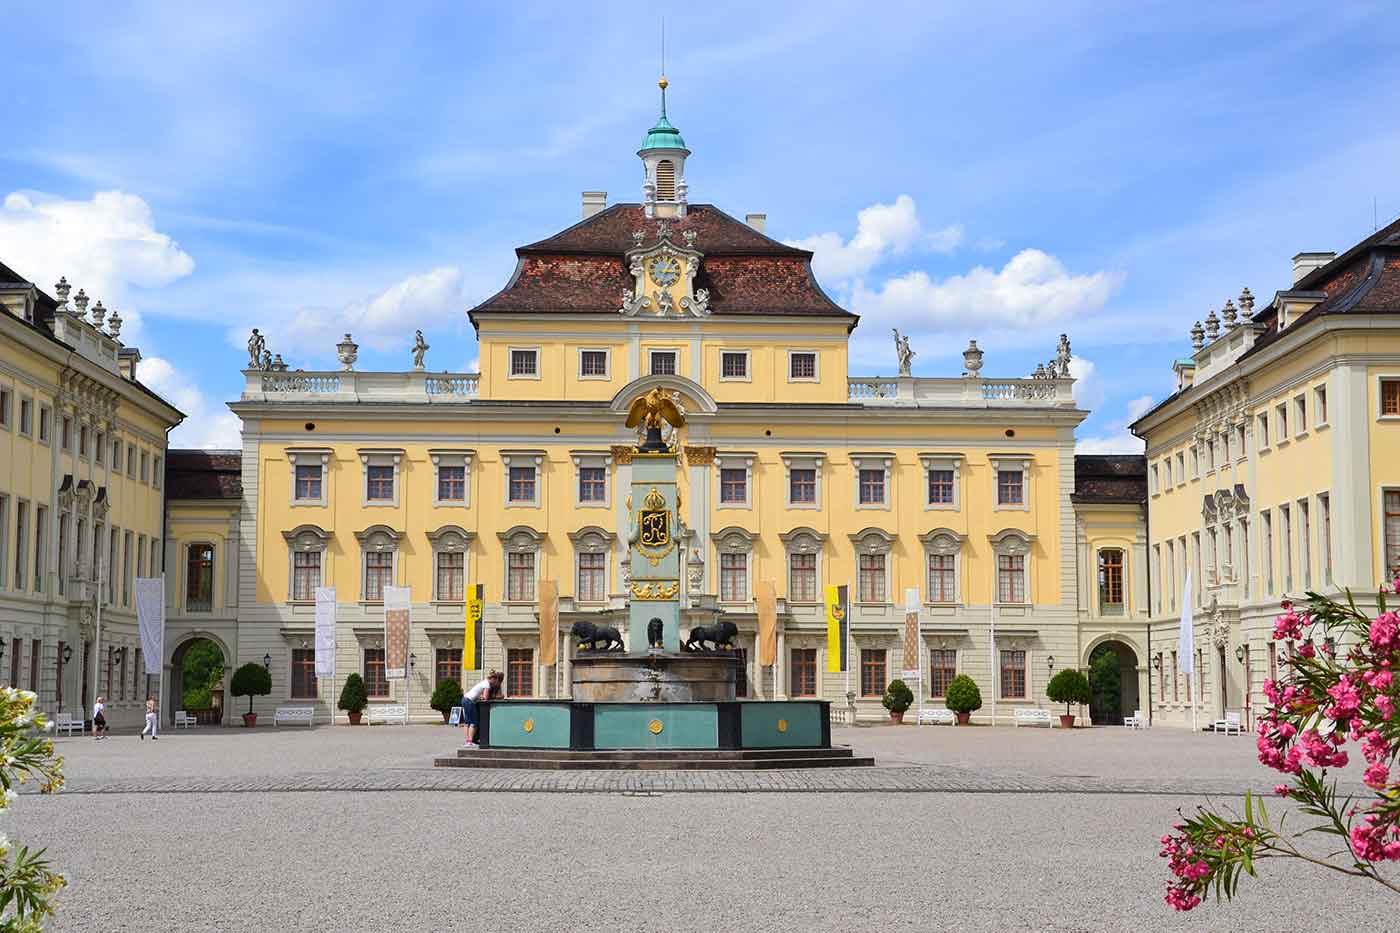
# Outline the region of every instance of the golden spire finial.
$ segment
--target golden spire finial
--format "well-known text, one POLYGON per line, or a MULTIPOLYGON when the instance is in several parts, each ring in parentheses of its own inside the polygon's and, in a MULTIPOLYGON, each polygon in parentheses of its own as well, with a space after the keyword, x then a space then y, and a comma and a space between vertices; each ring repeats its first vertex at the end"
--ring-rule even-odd
POLYGON ((669 82, 664 73, 660 78, 658 82, 658 86, 664 91, 668 86, 669 82))

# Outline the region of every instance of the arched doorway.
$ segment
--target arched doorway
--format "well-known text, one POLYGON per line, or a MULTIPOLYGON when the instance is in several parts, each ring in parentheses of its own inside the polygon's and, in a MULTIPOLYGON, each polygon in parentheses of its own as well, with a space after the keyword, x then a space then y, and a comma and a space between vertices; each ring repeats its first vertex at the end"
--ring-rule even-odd
POLYGON ((194 716, 199 724, 219 725, 223 723, 226 667, 224 650, 219 643, 208 637, 196 636, 178 646, 171 659, 171 688, 167 700, 168 712, 172 718, 175 710, 183 710, 194 716))
POLYGON ((1121 725, 1124 717, 1141 708, 1136 654, 1131 647, 1120 641, 1106 641, 1095 647, 1089 656, 1089 676, 1091 688, 1091 717, 1094 724, 1121 725))

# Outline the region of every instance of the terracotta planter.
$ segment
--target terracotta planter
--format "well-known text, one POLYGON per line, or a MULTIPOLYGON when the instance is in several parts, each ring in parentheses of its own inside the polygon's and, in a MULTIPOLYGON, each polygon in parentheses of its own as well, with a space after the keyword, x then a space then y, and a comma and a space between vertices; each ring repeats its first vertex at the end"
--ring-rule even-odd
POLYGON ((360 724, 363 713, 362 711, 349 711, 347 714, 351 725, 358 725, 360 724))
POLYGON ((250 728, 256 727, 257 719, 257 713, 244 713, 242 716, 243 722, 245 727, 250 728))
POLYGON ((898 711, 890 710, 890 720, 892 724, 903 724, 904 711, 898 711))
POLYGON ((1073 729, 1076 716, 1063 714, 1059 716, 1061 727, 1065 729, 1073 729))
POLYGON ((968 725, 970 721, 971 712, 956 712, 956 721, 958 725, 968 725))

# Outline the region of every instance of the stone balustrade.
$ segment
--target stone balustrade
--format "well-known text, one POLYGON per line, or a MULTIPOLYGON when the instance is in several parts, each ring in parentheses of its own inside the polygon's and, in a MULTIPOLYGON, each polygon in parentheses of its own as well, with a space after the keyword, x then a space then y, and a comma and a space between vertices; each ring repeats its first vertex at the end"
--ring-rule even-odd
POLYGON ((245 384, 241 400, 248 401, 314 400, 321 401, 404 401, 450 403, 474 400, 478 395, 479 373, 377 372, 344 371, 330 372, 244 370, 245 384))
POLYGON ((1040 378, 997 379, 968 377, 954 378, 881 377, 850 377, 848 381, 848 400, 868 406, 901 406, 920 407, 947 406, 997 407, 1073 407, 1072 378, 1040 378))

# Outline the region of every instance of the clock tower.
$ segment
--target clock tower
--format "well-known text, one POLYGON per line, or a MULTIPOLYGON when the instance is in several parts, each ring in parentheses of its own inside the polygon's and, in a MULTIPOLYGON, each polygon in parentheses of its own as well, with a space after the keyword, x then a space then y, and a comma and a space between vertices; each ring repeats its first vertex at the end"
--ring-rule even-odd
POLYGON ((687 186, 684 175, 685 158, 690 154, 678 130, 669 122, 666 111, 666 90, 669 82, 663 74, 658 83, 661 90, 661 113, 657 122, 649 131, 638 153, 644 164, 643 202, 645 214, 648 218, 685 218, 687 211, 687 186))

